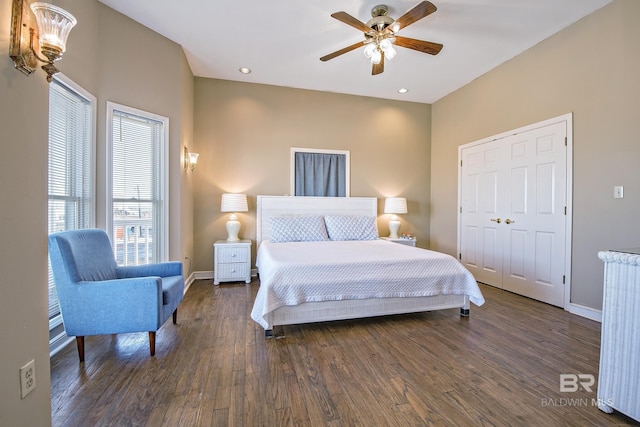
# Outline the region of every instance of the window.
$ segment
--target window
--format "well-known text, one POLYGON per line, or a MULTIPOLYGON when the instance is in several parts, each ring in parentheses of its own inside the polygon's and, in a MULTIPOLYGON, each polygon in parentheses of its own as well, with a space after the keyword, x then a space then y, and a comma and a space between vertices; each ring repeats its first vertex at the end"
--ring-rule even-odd
POLYGON ((315 196, 348 197, 350 193, 349 183, 350 179, 350 158, 349 151, 295 148, 291 148, 291 194, 297 196, 315 196))
MULTIPOLYGON (((48 233, 74 229, 89 228, 95 226, 95 186, 94 182, 95 172, 95 121, 96 101, 94 97, 62 75, 57 74, 49 87, 48 191, 48 233)), ((50 347, 53 353, 66 340, 52 273, 50 266, 48 275, 50 347)))
POLYGON ((109 102, 107 106, 108 114, 108 132, 107 151, 109 158, 107 165, 107 193, 107 229, 110 235, 118 265, 142 265, 166 260, 168 251, 168 205, 167 184, 168 118, 109 102))

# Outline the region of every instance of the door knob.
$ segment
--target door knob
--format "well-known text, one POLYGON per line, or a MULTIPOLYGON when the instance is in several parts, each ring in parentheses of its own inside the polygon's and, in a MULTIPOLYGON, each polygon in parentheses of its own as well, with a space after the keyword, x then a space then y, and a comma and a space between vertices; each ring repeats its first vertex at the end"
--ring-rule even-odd
POLYGON ((505 222, 506 224, 510 224, 515 223, 515 220, 506 219, 505 222))
POLYGON ((501 223, 501 219, 499 218, 493 218, 489 220, 495 222, 499 224, 501 223))

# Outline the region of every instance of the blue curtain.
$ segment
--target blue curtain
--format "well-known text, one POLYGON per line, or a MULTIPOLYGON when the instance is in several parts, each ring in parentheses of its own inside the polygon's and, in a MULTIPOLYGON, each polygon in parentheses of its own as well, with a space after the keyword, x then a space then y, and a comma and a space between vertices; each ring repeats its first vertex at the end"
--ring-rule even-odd
POLYGON ((343 154, 333 154, 301 152, 295 152, 295 196, 313 196, 342 197, 346 197, 346 156, 343 154))

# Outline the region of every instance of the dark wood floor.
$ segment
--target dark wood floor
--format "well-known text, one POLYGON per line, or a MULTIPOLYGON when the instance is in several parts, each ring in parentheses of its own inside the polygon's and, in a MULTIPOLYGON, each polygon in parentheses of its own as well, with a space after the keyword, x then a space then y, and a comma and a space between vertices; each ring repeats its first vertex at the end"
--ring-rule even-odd
POLYGON ((633 421, 620 414, 607 415, 596 408, 596 391, 560 392, 560 374, 598 374, 600 324, 556 308, 483 285, 486 305, 472 308, 471 318, 460 318, 456 310, 307 325, 280 328, 281 338, 265 340, 263 330, 248 317, 259 281, 248 284, 225 284, 213 287, 211 279, 194 282, 179 309, 178 326, 168 322, 157 333, 156 357, 149 357, 147 333, 86 337, 86 363, 78 363, 75 345, 67 347, 51 359, 52 417, 54 426, 396 426, 454 425, 539 426, 591 426, 634 425, 633 421))

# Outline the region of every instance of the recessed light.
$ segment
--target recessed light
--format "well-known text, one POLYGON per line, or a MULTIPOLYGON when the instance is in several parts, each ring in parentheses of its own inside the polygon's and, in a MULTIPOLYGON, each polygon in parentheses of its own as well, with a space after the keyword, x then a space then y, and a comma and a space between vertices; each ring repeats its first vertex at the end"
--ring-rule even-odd
POLYGON ((249 74, 251 73, 251 69, 245 67, 241 67, 238 71, 244 74, 249 74))
POLYGON ((398 93, 403 94, 407 93, 409 90, 406 88, 402 88, 398 90, 398 93))

